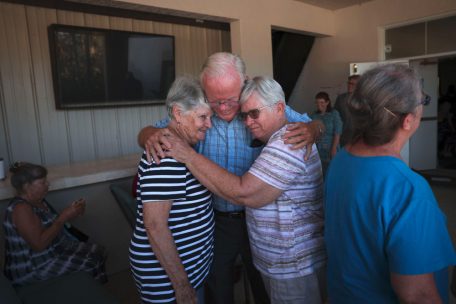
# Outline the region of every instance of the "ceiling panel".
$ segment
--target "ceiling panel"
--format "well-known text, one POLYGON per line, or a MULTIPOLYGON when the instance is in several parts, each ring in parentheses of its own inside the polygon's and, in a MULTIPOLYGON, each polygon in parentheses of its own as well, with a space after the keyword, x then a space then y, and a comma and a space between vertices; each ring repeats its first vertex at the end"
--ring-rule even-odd
POLYGON ((367 2, 372 1, 374 0, 294 0, 316 6, 327 9, 334 10, 335 10, 355 5, 358 5, 367 2))

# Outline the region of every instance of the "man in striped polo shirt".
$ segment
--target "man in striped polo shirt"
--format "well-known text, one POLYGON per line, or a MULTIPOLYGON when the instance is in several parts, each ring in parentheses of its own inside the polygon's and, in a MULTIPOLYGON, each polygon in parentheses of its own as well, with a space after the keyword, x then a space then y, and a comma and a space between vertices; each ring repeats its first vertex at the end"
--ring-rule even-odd
POLYGON ((254 264, 261 273, 272 303, 302 303, 319 304, 324 302, 326 297, 325 276, 326 255, 323 236, 323 226, 324 222, 322 188, 323 182, 321 164, 317 151, 314 146, 309 157, 305 162, 306 148, 294 150, 281 139, 287 128, 287 123, 283 90, 277 82, 270 78, 256 77, 246 83, 240 99, 241 109, 240 115, 254 137, 267 144, 261 153, 247 172, 240 177, 229 172, 195 151, 182 141, 176 141, 167 154, 184 163, 194 176, 213 193, 231 202, 246 206, 247 223, 254 264))

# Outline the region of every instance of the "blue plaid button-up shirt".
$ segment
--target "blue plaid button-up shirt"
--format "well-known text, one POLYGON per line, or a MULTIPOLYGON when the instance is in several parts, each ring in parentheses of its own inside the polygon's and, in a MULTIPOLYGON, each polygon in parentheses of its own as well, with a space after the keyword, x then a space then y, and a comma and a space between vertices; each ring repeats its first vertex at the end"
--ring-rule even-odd
MULTIPOLYGON (((250 132, 238 115, 230 122, 225 121, 214 114, 212 117, 212 128, 208 129, 204 140, 198 143, 195 147, 197 151, 213 161, 230 172, 239 176, 244 175, 248 170, 262 150, 262 147, 251 148, 250 145, 253 139, 250 132)), ((235 212, 243 210, 245 207, 233 204, 213 194, 213 205, 214 209, 224 212, 235 212)), ((309 122, 311 120, 306 113, 301 114, 286 106, 286 115, 288 122, 309 122)), ((155 127, 162 128, 166 127, 169 121, 168 118, 155 123, 155 127)))

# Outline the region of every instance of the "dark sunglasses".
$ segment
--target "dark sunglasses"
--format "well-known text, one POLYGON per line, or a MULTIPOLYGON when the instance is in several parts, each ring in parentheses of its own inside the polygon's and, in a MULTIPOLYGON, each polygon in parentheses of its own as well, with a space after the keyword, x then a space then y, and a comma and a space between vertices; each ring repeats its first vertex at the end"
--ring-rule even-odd
POLYGON ((250 117, 252 119, 258 119, 261 111, 262 110, 265 108, 273 106, 274 104, 270 105, 266 105, 259 108, 250 110, 246 112, 241 112, 239 113, 241 120, 245 121, 248 118, 246 117, 250 117))

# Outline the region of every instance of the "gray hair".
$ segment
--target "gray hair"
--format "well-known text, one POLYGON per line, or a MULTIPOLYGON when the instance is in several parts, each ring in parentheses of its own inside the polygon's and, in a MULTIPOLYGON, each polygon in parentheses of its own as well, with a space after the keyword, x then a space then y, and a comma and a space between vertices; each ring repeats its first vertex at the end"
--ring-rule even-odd
POLYGON ((239 103, 241 104, 245 103, 250 96, 255 92, 262 102, 263 105, 272 105, 281 102, 285 103, 285 96, 282 88, 279 83, 272 78, 263 76, 257 76, 250 80, 247 80, 242 91, 239 103))
POLYGON ((349 133, 349 142, 353 144, 359 140, 363 140, 367 145, 374 146, 379 146, 391 142, 402 123, 405 116, 410 113, 415 113, 416 109, 421 103, 421 81, 416 71, 403 64, 388 64, 379 66, 368 71, 361 76, 354 92, 347 104, 349 115, 348 127, 349 133))
POLYGON ((168 115, 170 119, 174 119, 172 112, 173 106, 177 106, 185 113, 199 107, 205 107, 210 108, 206 101, 205 96, 199 83, 198 80, 193 77, 189 76, 182 76, 175 79, 168 93, 166 100, 166 104, 168 115))
POLYGON ((10 181, 12 186, 15 188, 18 193, 22 193, 24 186, 31 183, 36 180, 44 178, 47 176, 47 169, 43 166, 25 162, 17 162, 11 166, 9 170, 12 174, 10 181))
POLYGON ((239 79, 242 84, 246 78, 246 67, 244 62, 238 55, 226 52, 219 52, 213 54, 207 58, 201 69, 200 78, 201 84, 205 78, 219 78, 232 76, 236 75, 239 79))

